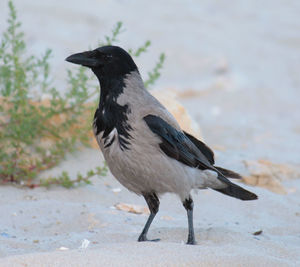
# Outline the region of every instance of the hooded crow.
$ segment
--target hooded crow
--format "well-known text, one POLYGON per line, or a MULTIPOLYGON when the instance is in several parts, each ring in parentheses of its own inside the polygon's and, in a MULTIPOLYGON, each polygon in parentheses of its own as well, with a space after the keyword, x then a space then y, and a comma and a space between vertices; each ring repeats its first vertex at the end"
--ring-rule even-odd
POLYGON ((104 46, 93 50, 75 54, 68 57, 66 61, 90 68, 97 77, 100 83, 100 101, 94 117, 93 126, 94 133, 98 143, 111 172, 120 183, 131 191, 144 197, 150 211, 149 217, 137 241, 147 241, 147 233, 151 223, 159 209, 159 196, 167 192, 175 193, 179 196, 187 212, 188 222, 188 235, 187 244, 195 244, 193 221, 193 201, 190 193, 192 189, 203 189, 210 188, 226 195, 243 200, 253 200, 258 199, 256 195, 231 182, 227 178, 240 178, 239 174, 214 165, 214 152, 202 142, 191 135, 183 131, 175 119, 162 104, 147 91, 135 63, 129 54, 121 48, 116 46, 104 46))

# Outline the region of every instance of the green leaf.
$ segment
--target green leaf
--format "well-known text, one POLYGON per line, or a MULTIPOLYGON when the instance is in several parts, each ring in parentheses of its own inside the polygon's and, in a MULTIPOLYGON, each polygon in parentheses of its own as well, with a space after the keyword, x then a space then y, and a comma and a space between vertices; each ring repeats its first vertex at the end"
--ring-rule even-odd
MULTIPOLYGON (((0 164, 0 182, 20 183, 30 187, 58 185, 69 188, 81 184, 90 184, 90 180, 94 175, 105 176, 109 170, 106 165, 89 171, 84 175, 78 174, 74 179, 66 171, 55 177, 37 181, 38 175, 43 171, 53 167, 62 161, 67 153, 71 153, 80 147, 89 145, 89 139, 87 131, 91 129, 94 110, 97 104, 94 96, 99 94, 99 87, 94 75, 87 68, 81 67, 67 71, 68 85, 63 91, 52 86, 51 66, 49 62, 52 55, 51 49, 47 49, 42 55, 30 54, 27 49, 23 33, 16 9, 11 0, 8 3, 9 10, 7 22, 7 29, 1 34, 0 51, 0 164), (87 107, 86 103, 94 103, 87 107)), ((114 26, 110 34, 105 36, 101 45, 113 45, 119 42, 120 35, 125 31, 122 22, 118 21, 114 26)), ((154 68, 149 73, 149 79, 145 82, 145 86, 153 85, 160 75, 164 60, 163 53, 154 68)), ((133 57, 139 57, 148 51, 151 43, 148 39, 139 48, 129 50, 133 57)))

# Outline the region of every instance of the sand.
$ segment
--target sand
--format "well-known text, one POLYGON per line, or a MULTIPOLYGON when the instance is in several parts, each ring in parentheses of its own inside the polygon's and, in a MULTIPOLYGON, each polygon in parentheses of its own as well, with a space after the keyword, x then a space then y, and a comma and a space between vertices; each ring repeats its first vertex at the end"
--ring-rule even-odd
MULTIPOLYGON (((225 266, 296 266, 300 261, 300 240, 299 227, 300 223, 299 198, 300 182, 296 180, 285 182, 286 188, 293 188, 296 192, 285 195, 276 194, 262 188, 245 186, 259 195, 259 201, 245 202, 224 196, 211 190, 205 190, 193 195, 195 203, 194 217, 196 238, 199 243, 195 246, 185 245, 187 234, 187 221, 185 211, 177 197, 173 195, 165 195, 161 200, 161 208, 149 232, 149 238, 161 238, 159 242, 138 243, 136 240, 147 218, 147 214, 136 214, 114 209, 116 203, 125 203, 145 206, 144 200, 127 191, 110 175, 103 178, 93 178, 94 184, 69 190, 58 188, 48 190, 41 188, 33 189, 20 189, 9 186, 0 188, 2 218, 0 224, 1 234, 0 253, 0 266, 142 266, 225 266), (84 238, 90 242, 86 248, 81 248, 84 238), (258 235, 253 234, 259 231, 263 232, 258 235)), ((56 170, 70 168, 69 164, 73 166, 73 172, 84 169, 88 165, 98 164, 95 160, 89 160, 90 157, 101 159, 100 152, 95 150, 87 150, 72 156, 56 170)))
MULTIPOLYGON (((30 53, 40 54, 47 48, 53 48, 53 69, 54 85, 64 91, 67 68, 76 68, 62 61, 70 54, 94 46, 103 35, 108 33, 115 21, 122 20, 127 30, 119 39, 125 48, 136 47, 151 38, 153 45, 147 54, 137 60, 142 75, 146 77, 160 52, 166 52, 167 60, 160 79, 155 88, 163 90, 169 88, 179 93, 179 100, 199 125, 206 143, 215 150, 217 164, 250 175, 244 161, 266 161, 300 168, 300 126, 299 122, 300 76, 299 16, 300 8, 298 1, 229 1, 206 0, 199 3, 166 0, 149 2, 139 1, 52 1, 16 0, 15 4, 22 20, 30 53)), ((300 266, 300 174, 288 176, 279 181, 284 190, 279 194, 262 187, 242 185, 257 194, 260 200, 249 202, 243 202, 209 190, 192 193, 195 202, 194 219, 197 246, 185 246, 187 235, 187 220, 185 211, 177 197, 169 194, 162 197, 160 210, 149 232, 149 238, 161 238, 159 242, 137 243, 137 238, 147 218, 147 214, 134 214, 114 208, 117 203, 135 204, 144 207, 145 203, 143 199, 129 192, 109 174, 103 178, 93 177, 93 184, 68 190, 57 186, 50 189, 38 188, 33 190, 7 186, 0 187, 0 266, 216 266, 300 266)), ((65 161, 43 176, 67 170, 72 175, 102 164, 103 159, 99 150, 85 149, 68 156, 65 161)), ((6 28, 4 21, 7 13, 6 1, 0 1, 0 32, 6 28)))

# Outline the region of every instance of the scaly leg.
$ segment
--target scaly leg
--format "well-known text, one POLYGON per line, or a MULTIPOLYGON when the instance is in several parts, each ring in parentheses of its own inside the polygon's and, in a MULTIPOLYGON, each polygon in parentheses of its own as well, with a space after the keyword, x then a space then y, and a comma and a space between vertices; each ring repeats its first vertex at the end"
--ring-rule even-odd
POLYGON ((190 195, 189 198, 188 198, 183 201, 183 205, 187 211, 188 223, 188 237, 187 244, 194 245, 196 244, 194 233, 193 220, 193 201, 190 195))
POLYGON ((143 195, 146 201, 150 211, 150 214, 146 223, 138 239, 139 243, 141 241, 159 241, 159 239, 149 240, 147 238, 147 233, 152 222, 159 209, 159 206, 160 202, 156 194, 154 193, 145 193, 143 195))

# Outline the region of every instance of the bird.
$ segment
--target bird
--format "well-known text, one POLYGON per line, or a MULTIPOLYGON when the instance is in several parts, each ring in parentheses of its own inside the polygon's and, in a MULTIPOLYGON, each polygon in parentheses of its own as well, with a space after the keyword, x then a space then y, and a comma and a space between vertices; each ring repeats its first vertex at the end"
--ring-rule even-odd
POLYGON ((100 149, 109 168, 114 177, 125 187, 130 191, 144 197, 150 211, 149 216, 137 241, 158 241, 159 239, 148 240, 147 234, 151 224, 159 209, 160 197, 165 193, 173 193, 178 196, 187 212, 188 226, 188 233, 187 244, 192 245, 196 244, 193 222, 193 208, 194 204, 191 194, 192 189, 205 189, 209 188, 229 196, 242 200, 257 200, 257 195, 232 182, 227 178, 242 178, 238 173, 215 165, 214 152, 203 142, 181 129, 177 121, 163 105, 147 91, 137 66, 128 52, 119 46, 108 45, 92 50, 70 55, 66 61, 89 68, 96 76, 100 84, 100 97, 99 104, 95 112, 93 123, 93 131, 100 149))

